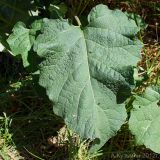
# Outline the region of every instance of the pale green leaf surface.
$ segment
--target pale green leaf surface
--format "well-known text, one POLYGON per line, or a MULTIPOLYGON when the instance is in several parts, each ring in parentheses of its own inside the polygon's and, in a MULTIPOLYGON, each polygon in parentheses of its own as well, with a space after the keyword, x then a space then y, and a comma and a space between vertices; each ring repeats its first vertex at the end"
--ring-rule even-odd
POLYGON ((133 108, 131 112, 131 116, 129 122, 129 128, 135 137, 137 145, 144 145, 148 148, 149 148, 155 152, 160 153, 160 131, 159 127, 160 121, 160 109, 157 104, 160 100, 160 94, 151 88, 147 88, 145 92, 142 96, 135 96, 135 100, 133 103, 133 108))
POLYGON ((32 24, 32 28, 30 29, 26 28, 25 24, 21 22, 19 22, 14 26, 13 31, 13 32, 9 37, 7 41, 9 45, 14 56, 21 55, 23 62, 24 67, 25 67, 29 66, 28 57, 29 52, 32 46, 35 39, 35 37, 36 31, 41 29, 41 24, 42 20, 37 20, 32 24))
POLYGON ((125 121, 126 117, 125 105, 117 104, 117 101, 122 102, 126 96, 130 94, 130 84, 133 84, 133 68, 139 59, 140 50, 142 46, 139 41, 133 39, 138 29, 134 21, 128 19, 126 15, 120 11, 112 11, 103 5, 97 5, 91 12, 88 19, 89 23, 87 27, 82 30, 79 26, 70 25, 67 20, 52 20, 44 19, 43 21, 42 34, 35 40, 34 49, 38 54, 38 55, 46 59, 40 64, 40 77, 39 84, 45 87, 50 100, 54 103, 53 111, 64 119, 69 128, 76 132, 83 138, 97 139, 100 141, 92 147, 92 151, 98 149, 110 138, 115 135, 125 121))

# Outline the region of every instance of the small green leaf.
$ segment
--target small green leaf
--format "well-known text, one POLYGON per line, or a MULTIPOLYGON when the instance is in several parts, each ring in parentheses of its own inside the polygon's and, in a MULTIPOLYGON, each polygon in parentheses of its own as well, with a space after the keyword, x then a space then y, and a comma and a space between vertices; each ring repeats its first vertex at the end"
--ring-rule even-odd
POLYGON ((31 48, 33 44, 35 39, 36 31, 41 29, 41 20, 37 20, 32 24, 32 28, 30 29, 26 28, 25 24, 21 22, 19 22, 14 26, 13 31, 13 32, 9 37, 7 41, 9 45, 14 56, 21 55, 23 62, 24 67, 25 67, 29 66, 28 55, 31 48))
POLYGON ((131 112, 131 116, 129 120, 129 128, 131 131, 134 136, 135 134, 136 144, 139 145, 144 145, 148 148, 157 153, 160 153, 160 131, 159 127, 160 121, 160 109, 157 104, 160 100, 160 94, 151 88, 147 88, 145 92, 142 96, 135 96, 135 100, 133 103, 133 108, 131 112))

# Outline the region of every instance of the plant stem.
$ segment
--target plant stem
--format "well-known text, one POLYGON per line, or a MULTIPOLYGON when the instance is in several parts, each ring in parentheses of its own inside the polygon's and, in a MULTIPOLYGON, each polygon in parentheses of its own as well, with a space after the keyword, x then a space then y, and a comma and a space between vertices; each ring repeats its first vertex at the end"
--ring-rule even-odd
POLYGON ((79 16, 74 16, 75 19, 78 25, 78 26, 82 26, 82 25, 79 18, 77 17, 79 16))

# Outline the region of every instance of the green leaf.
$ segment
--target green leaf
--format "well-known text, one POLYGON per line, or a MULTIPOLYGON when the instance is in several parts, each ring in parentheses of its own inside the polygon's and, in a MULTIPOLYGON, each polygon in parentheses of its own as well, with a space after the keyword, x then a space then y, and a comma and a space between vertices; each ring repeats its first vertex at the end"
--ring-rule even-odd
POLYGON ((160 153, 160 131, 159 127, 160 121, 160 109, 157 104, 160 100, 160 94, 152 89, 153 88, 147 88, 145 92, 142 96, 135 96, 135 100, 133 103, 133 108, 131 112, 131 116, 129 120, 129 128, 131 131, 134 136, 135 134, 136 144, 139 145, 144 145, 148 148, 157 153, 160 153))
POLYGON ((109 139, 114 136, 126 119, 126 112, 124 104, 117 104, 117 103, 122 103, 130 93, 131 89, 129 85, 134 83, 133 76, 133 68, 139 59, 140 50, 143 45, 137 40, 133 38, 139 29, 133 20, 129 20, 125 14, 118 10, 113 11, 108 9, 108 7, 103 5, 97 5, 91 12, 88 17, 89 24, 83 30, 78 26, 70 25, 67 20, 52 20, 44 19, 43 21, 42 34, 38 36, 35 42, 34 49, 38 54, 40 56, 46 58, 40 65, 40 77, 39 82, 46 90, 50 100, 54 103, 53 111, 64 119, 69 128, 76 132, 83 138, 88 138, 95 140, 94 145, 91 151, 94 151, 98 149, 109 139))
POLYGON ((14 26, 13 31, 13 32, 9 37, 7 41, 9 45, 14 56, 21 55, 23 62, 24 67, 25 67, 29 66, 28 55, 31 48, 33 44, 35 39, 36 31, 41 29, 41 25, 42 21, 41 20, 37 20, 31 25, 31 29, 26 28, 25 24, 21 22, 19 22, 14 26))
POLYGON ((32 46, 34 41, 34 36, 32 35, 30 35, 30 29, 27 29, 24 23, 20 22, 18 22, 15 26, 13 30, 13 34, 11 34, 7 41, 9 44, 14 56, 21 55, 22 57, 24 67, 25 67, 29 66, 28 57, 28 53, 32 46))

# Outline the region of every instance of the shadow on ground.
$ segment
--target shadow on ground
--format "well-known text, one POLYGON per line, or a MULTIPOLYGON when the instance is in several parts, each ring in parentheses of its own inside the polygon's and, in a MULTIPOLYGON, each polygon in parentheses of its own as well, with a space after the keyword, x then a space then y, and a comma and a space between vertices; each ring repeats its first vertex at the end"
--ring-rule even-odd
POLYGON ((1 94, 0 101, 0 116, 3 116, 3 112, 5 112, 7 116, 12 120, 11 125, 9 131, 12 135, 12 140, 21 156, 26 160, 42 159, 53 160, 59 159, 63 160, 64 154, 62 152, 63 148, 56 148, 48 144, 47 140, 49 137, 57 135, 57 131, 63 126, 63 121, 58 117, 54 115, 52 110, 52 106, 49 100, 45 96, 41 96, 37 94, 37 90, 34 89, 34 85, 30 83, 27 87, 23 87, 15 91, 8 89, 1 94))

